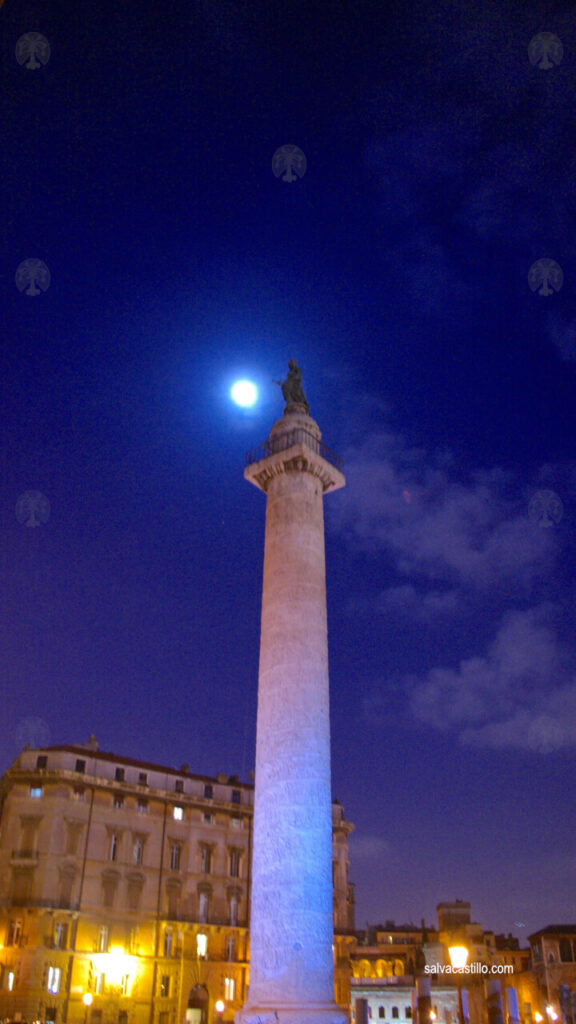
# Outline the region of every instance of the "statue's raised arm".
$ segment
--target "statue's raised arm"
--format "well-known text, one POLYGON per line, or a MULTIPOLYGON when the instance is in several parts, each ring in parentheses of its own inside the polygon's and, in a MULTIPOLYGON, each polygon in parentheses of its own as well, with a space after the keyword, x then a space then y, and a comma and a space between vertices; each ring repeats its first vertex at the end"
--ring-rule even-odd
POLYGON ((305 394, 302 385, 302 373, 298 365, 295 360, 291 359, 288 364, 289 368, 288 376, 281 384, 282 393, 286 404, 286 410, 291 406, 297 406, 304 407, 304 410, 308 415, 309 409, 305 394))

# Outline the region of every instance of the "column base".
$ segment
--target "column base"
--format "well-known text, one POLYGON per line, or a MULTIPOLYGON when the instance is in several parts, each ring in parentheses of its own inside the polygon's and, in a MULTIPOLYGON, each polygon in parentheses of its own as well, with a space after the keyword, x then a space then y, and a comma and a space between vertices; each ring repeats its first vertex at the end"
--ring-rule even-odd
POLYGON ((307 1005, 282 1003, 274 1006, 265 1005, 259 1006, 245 1005, 235 1016, 235 1024, 348 1024, 349 1018, 347 1014, 334 1003, 328 1004, 311 1004, 307 1005))

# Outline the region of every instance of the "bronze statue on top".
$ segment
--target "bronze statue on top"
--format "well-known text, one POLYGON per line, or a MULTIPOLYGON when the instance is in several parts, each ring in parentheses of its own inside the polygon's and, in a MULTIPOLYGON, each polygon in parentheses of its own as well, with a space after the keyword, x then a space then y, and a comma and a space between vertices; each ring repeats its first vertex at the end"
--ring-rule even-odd
POLYGON ((309 408, 302 385, 302 373, 298 365, 295 360, 289 359, 289 370, 287 378, 283 381, 273 381, 281 387, 283 396, 286 403, 285 411, 291 411, 291 407, 296 407, 296 411, 303 411, 309 415, 309 408))

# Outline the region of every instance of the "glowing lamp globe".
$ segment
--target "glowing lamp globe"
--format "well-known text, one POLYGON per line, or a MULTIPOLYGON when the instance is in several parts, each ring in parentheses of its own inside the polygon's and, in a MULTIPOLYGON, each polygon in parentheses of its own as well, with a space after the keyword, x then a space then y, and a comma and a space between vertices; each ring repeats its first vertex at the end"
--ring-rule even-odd
POLYGON ((235 382, 231 389, 231 396, 234 402, 239 406, 245 408, 253 406, 257 400, 258 396, 258 391, 256 385, 252 382, 248 380, 240 380, 235 382))
POLYGON ((462 970, 466 965, 469 953, 467 947, 460 945, 454 945, 449 948, 449 952, 451 963, 453 968, 462 970))

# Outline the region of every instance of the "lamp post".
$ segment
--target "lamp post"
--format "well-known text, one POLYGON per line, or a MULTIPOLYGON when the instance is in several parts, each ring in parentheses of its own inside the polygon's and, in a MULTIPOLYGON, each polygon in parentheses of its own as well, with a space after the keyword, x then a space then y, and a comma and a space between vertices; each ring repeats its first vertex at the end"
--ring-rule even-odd
POLYGON ((84 1024, 88 1024, 88 1019, 89 1011, 93 1001, 93 996, 91 992, 87 992, 83 994, 82 999, 85 1009, 85 1015, 84 1024))
POLYGON ((215 1011, 218 1015, 217 1020, 218 1024, 222 1024, 223 1013, 225 1008, 225 1004, 223 1000, 219 999, 214 1004, 215 1011))
POLYGON ((462 974, 467 963, 469 952, 466 946, 460 944, 449 947, 449 954, 453 970, 457 971, 458 1005, 458 1012, 459 1024, 467 1024, 464 1012, 462 990, 462 974))

